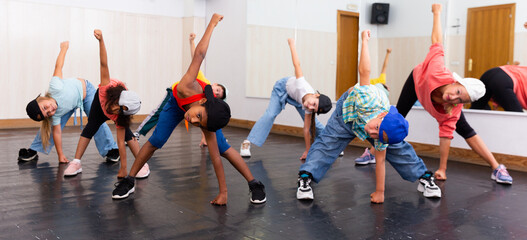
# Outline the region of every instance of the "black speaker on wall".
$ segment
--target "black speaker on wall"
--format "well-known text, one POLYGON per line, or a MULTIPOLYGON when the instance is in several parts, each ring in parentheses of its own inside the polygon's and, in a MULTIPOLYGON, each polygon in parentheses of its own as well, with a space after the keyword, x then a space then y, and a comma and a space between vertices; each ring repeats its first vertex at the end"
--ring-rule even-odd
POLYGON ((374 24, 388 24, 389 7, 389 3, 373 3, 372 6, 371 23, 374 24))

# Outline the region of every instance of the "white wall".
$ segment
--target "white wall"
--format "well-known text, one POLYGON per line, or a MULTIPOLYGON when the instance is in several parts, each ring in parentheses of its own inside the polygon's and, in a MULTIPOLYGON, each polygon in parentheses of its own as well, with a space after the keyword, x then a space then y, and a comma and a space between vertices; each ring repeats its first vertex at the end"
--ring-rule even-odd
POLYGON ((28 118, 25 112, 25 105, 39 94, 46 91, 54 69, 55 61, 58 55, 60 41, 70 41, 70 47, 67 53, 63 73, 63 77, 80 77, 88 80, 97 87, 99 80, 99 61, 97 40, 93 36, 93 30, 97 28, 102 29, 108 52, 110 75, 125 82, 129 89, 138 92, 142 99, 142 108, 139 114, 148 114, 164 96, 164 89, 180 78, 189 61, 188 34, 192 31, 199 33, 203 28, 203 19, 197 16, 205 16, 205 1, 172 0, 92 1, 66 1, 56 0, 34 1, 0 0, 0 76, 0 88, 5 91, 0 97, 0 101, 6 103, 0 110, 0 119, 28 118))

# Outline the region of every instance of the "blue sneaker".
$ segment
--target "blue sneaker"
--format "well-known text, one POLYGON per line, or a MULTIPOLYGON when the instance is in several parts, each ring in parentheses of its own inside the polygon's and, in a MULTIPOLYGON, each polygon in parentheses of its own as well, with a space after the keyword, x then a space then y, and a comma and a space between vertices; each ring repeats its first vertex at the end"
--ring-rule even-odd
POLYGON ((355 164, 360 165, 366 165, 372 163, 376 163, 375 156, 371 154, 368 148, 366 148, 364 152, 359 158, 355 159, 355 164))
POLYGON ((491 177, 491 179, 496 181, 497 183, 508 184, 512 184, 513 180, 513 179, 509 174, 506 168, 503 164, 501 164, 492 172, 491 177))

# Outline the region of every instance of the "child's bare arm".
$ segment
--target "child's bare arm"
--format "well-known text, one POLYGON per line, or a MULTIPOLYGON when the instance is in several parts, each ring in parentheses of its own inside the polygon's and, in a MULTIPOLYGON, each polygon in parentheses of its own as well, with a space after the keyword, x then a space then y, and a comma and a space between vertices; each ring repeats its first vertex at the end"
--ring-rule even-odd
POLYGON ((295 77, 298 79, 302 77, 303 77, 302 69, 301 68, 299 58, 296 49, 295 40, 291 38, 289 38, 288 41, 291 53, 293 65, 295 70, 295 77))
POLYGON ((191 54, 191 58, 193 58, 195 53, 196 48, 194 39, 195 40, 196 35, 195 33, 191 33, 189 37, 189 41, 191 54))
POLYGON ((434 4, 432 5, 433 19, 433 26, 431 40, 432 40, 432 44, 438 43, 442 43, 442 34, 441 21, 441 17, 442 5, 440 4, 434 4))
POLYGON ((385 180, 385 162, 386 150, 382 150, 384 151, 376 151, 375 153, 376 165, 375 169, 376 177, 376 190, 375 192, 371 194, 371 202, 376 203, 382 203, 384 202, 385 180))
POLYGON ((309 113, 311 114, 306 113, 304 119, 303 133, 305 145, 305 150, 301 157, 300 156, 300 160, 304 160, 307 158, 307 154, 309 151, 311 144, 311 138, 310 129, 312 121, 312 114, 315 114, 313 113, 309 113))
POLYGON ((362 42, 361 53, 359 63, 359 70, 360 84, 361 86, 370 84, 370 59, 368 43, 370 38, 370 30, 366 30, 361 33, 362 42))
POLYGON ((225 177, 224 169, 222 164, 218 146, 215 133, 202 129, 203 134, 204 133, 208 146, 209 153, 211 161, 213 165, 218 182, 219 188, 219 193, 214 200, 211 201, 212 204, 219 205, 223 205, 227 204, 227 187, 225 177))
POLYGON ((69 47, 69 42, 67 41, 60 43, 60 51, 56 61, 56 63, 53 76, 58 76, 56 77, 62 78, 63 76, 62 69, 64 64, 65 58, 66 53, 69 47))
POLYGON ((108 65, 107 58, 107 53, 102 33, 102 31, 98 29, 94 29, 94 34, 95 38, 99 41, 100 55, 100 76, 101 74, 100 85, 103 86, 108 85, 110 82, 110 78, 108 65))
POLYGON ((223 16, 218 14, 214 14, 206 29, 204 34, 197 46, 193 57, 190 65, 187 71, 182 78, 178 85, 178 92, 184 92, 185 90, 192 89, 193 83, 196 79, 201 65, 206 55, 210 40, 214 29, 217 25, 223 18, 223 16), (180 90, 180 88, 185 88, 180 90))
POLYGON ((384 60, 382 69, 381 74, 385 74, 386 72, 389 56, 392 50, 390 49, 392 48, 388 48, 386 52, 385 58, 384 60))

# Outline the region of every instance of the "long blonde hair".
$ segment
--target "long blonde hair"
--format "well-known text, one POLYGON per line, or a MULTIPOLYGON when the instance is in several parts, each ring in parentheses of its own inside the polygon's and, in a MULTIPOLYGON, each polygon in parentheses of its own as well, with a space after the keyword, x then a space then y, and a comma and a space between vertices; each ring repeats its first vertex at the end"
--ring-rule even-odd
MULTIPOLYGON (((45 117, 42 121, 40 129, 42 145, 45 150, 49 145, 50 143, 51 133, 51 117, 45 117)), ((45 97, 41 97, 37 98, 37 103, 38 103, 46 98, 52 98, 51 94, 46 92, 45 97)))

